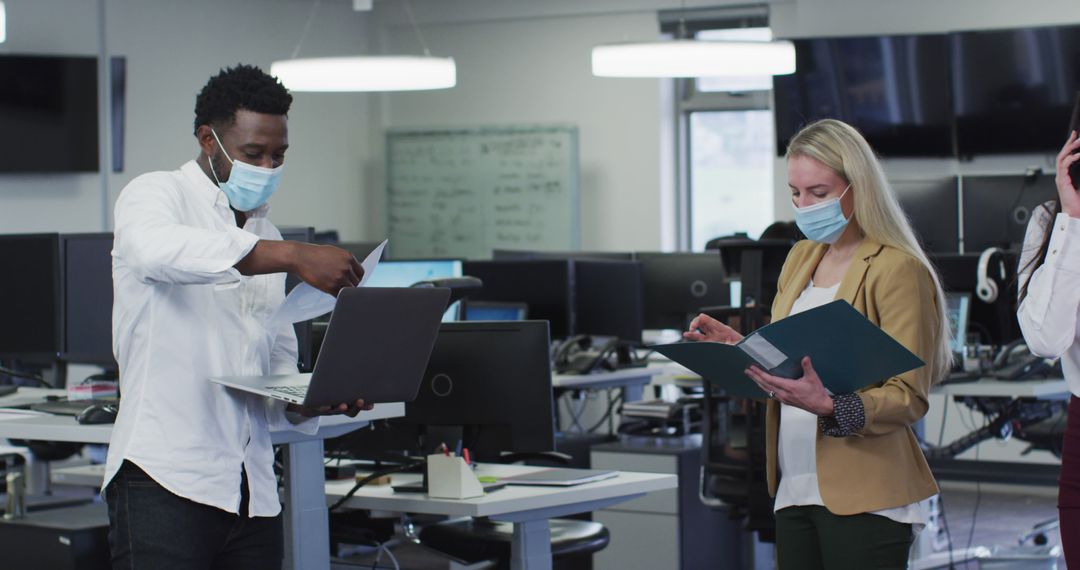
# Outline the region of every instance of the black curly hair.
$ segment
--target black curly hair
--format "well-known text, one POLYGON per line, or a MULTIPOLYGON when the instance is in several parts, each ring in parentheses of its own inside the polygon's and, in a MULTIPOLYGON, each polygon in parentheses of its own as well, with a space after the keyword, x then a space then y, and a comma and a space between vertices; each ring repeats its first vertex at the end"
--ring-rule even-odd
POLYGON ((236 111, 243 109, 258 113, 277 115, 287 115, 293 98, 279 80, 269 75, 256 66, 242 64, 238 64, 234 67, 223 69, 216 75, 210 78, 196 98, 194 127, 197 132, 199 126, 213 123, 232 124, 235 120, 236 111))

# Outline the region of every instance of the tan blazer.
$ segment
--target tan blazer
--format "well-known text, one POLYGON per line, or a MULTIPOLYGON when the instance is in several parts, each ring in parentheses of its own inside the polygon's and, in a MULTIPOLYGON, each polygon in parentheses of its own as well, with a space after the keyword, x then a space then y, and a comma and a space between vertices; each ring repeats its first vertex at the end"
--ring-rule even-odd
MULTIPOLYGON (((820 493, 826 508, 834 514, 849 515, 903 506, 930 497, 939 491, 911 428, 928 410, 928 392, 932 382, 930 367, 924 366, 858 391, 865 409, 865 426, 859 433, 844 437, 829 437, 818 431, 816 441, 816 462, 820 493)), ((844 300, 927 363, 940 331, 933 280, 925 267, 915 258, 897 249, 883 246, 866 238, 858 247, 837 291, 836 298, 844 300)), ((788 316, 794 303, 806 286, 827 249, 827 245, 804 240, 796 244, 787 257, 780 276, 772 311, 774 321, 788 316)), ((770 400, 767 405, 766 426, 767 475, 770 494, 775 496, 779 479, 777 456, 780 415, 780 403, 770 400)))

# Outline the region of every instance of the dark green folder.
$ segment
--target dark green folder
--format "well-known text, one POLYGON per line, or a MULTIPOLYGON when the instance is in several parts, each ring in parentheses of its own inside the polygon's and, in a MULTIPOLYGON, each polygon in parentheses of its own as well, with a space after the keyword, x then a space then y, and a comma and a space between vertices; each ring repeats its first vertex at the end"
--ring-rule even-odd
POLYGON ((787 317, 759 329, 734 345, 712 342, 685 342, 651 346, 655 350, 709 380, 722 386, 729 395, 741 397, 764 397, 763 393, 743 371, 753 363, 775 375, 790 378, 802 377, 802 356, 809 356, 815 369, 826 387, 834 394, 850 393, 924 365, 923 361, 868 320, 844 300, 836 300, 825 305, 787 317))

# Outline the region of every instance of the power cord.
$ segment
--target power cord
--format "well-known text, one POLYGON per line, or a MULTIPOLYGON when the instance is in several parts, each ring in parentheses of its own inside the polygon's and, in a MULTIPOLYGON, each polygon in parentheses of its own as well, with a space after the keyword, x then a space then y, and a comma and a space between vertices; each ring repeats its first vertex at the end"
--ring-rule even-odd
POLYGON ((52 385, 45 381, 43 377, 39 375, 27 372, 23 372, 0 366, 0 374, 2 374, 10 377, 31 380, 36 382, 41 386, 47 388, 54 388, 52 385))
POLYGON ((352 487, 348 493, 328 508, 328 511, 335 511, 352 498, 359 489, 374 480, 384 476, 413 469, 425 465, 426 461, 419 461, 386 468, 376 471, 361 479, 352 487))

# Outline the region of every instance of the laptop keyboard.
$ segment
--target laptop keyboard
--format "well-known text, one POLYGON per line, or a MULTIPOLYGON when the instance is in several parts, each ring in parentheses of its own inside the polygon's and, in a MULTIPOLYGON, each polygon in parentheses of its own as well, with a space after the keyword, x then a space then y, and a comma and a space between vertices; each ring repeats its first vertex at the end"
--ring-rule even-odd
POLYGON ((287 386, 271 387, 268 389, 274 392, 296 397, 302 399, 306 397, 306 393, 308 390, 308 386, 296 385, 291 386, 287 386))

